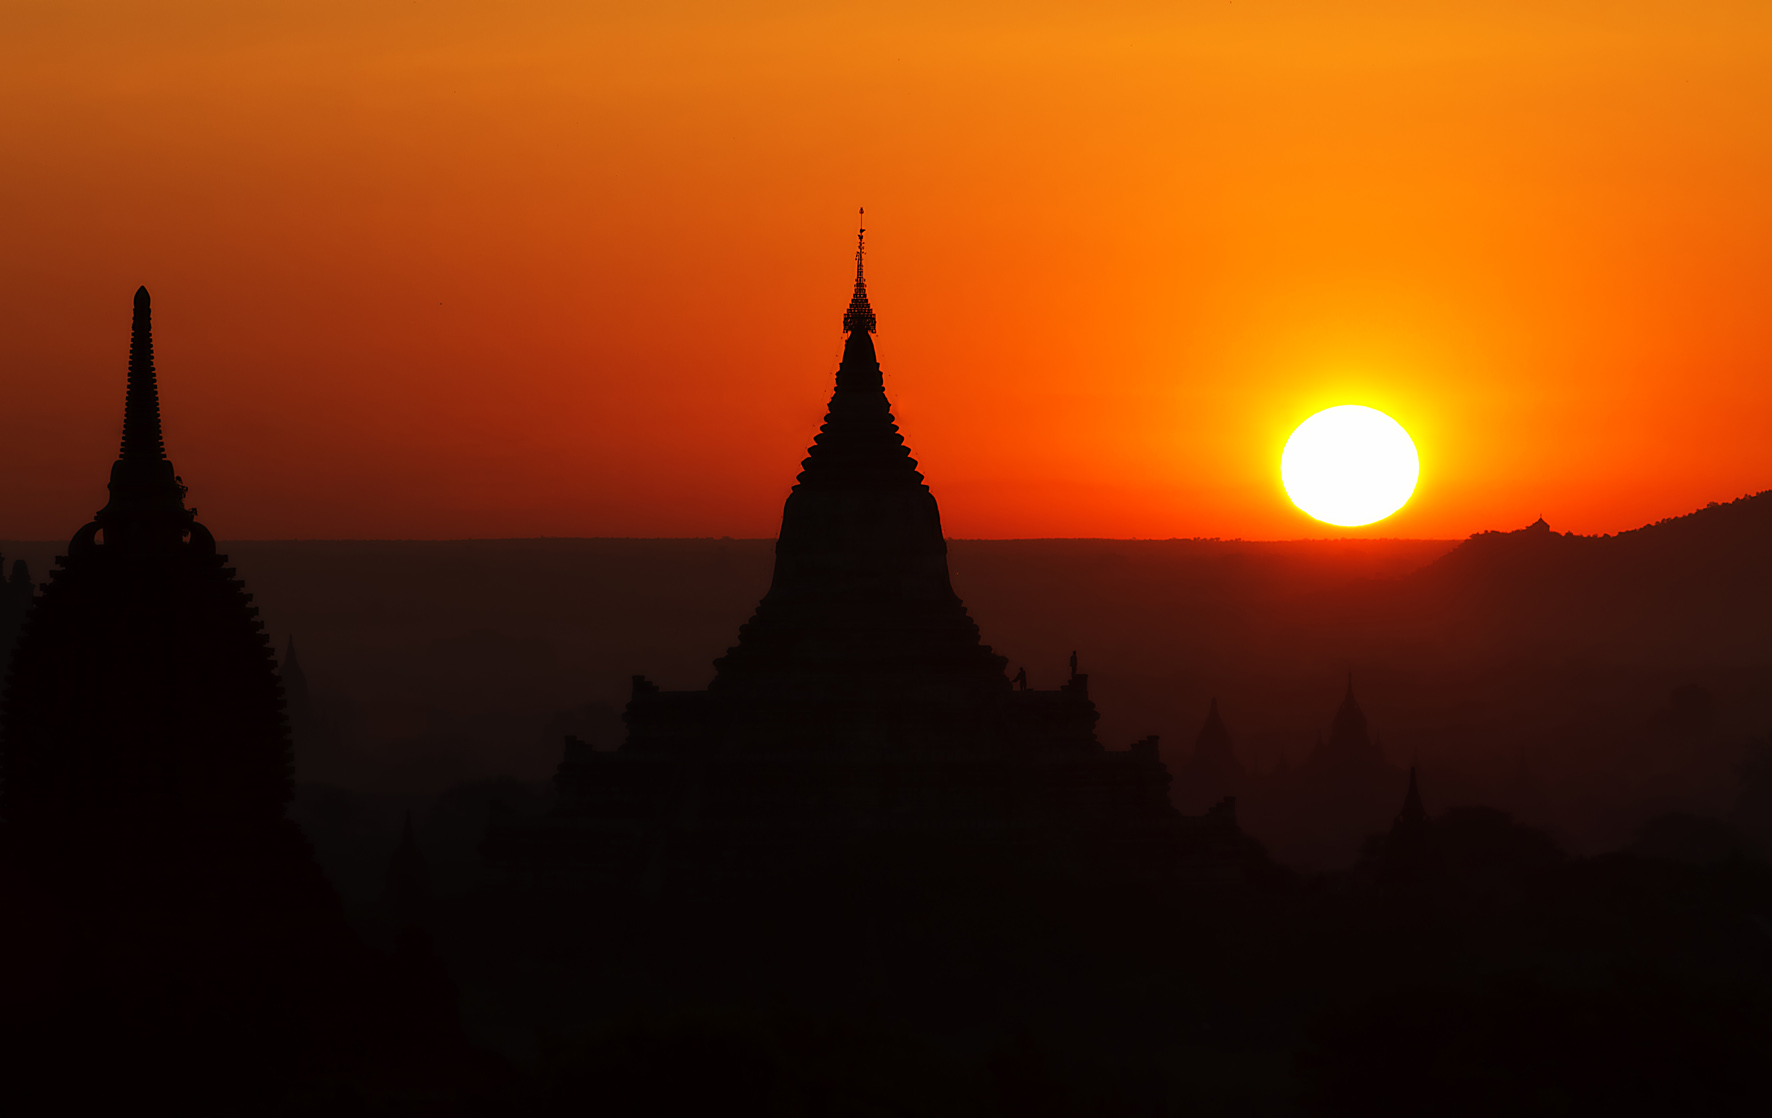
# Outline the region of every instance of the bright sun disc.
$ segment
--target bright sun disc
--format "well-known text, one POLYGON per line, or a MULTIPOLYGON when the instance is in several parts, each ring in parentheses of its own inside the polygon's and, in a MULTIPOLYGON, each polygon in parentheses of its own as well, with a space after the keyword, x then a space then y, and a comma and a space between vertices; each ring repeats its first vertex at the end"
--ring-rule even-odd
POLYGON ((1358 405, 1342 405, 1318 412, 1301 423, 1286 442, 1281 461, 1282 482, 1291 500, 1312 518, 1340 526, 1361 526, 1381 520, 1398 511, 1414 493, 1420 471, 1417 451, 1407 432, 1391 417, 1375 409, 1358 405))

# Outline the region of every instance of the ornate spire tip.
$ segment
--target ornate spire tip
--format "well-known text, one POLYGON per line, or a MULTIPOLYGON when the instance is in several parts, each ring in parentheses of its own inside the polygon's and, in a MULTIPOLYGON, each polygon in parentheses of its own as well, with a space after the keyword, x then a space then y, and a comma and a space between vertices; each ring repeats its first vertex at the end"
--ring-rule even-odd
MULTIPOLYGON (((843 317, 843 330, 848 334, 862 329, 869 333, 876 333, 877 319, 868 300, 863 269, 865 252, 865 227, 858 223, 855 285, 851 302, 843 317)), ((865 217, 865 208, 858 210, 858 217, 865 217)))
POLYGON ((134 461, 161 461, 165 459, 162 436, 152 337, 150 297, 145 286, 140 286, 134 296, 124 421, 119 458, 134 461))

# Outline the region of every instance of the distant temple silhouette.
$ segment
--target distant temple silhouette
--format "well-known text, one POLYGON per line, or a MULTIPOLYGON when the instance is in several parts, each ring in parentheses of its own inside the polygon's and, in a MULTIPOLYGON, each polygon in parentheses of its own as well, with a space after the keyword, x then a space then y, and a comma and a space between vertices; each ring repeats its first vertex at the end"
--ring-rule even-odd
POLYGON ((1234 741, 1220 714, 1217 698, 1212 697, 1207 715, 1197 736, 1194 751, 1182 765, 1177 775, 1178 801, 1182 806, 1204 809, 1243 792, 1249 775, 1236 755, 1234 741))
POLYGON ((1265 776, 1244 782, 1249 794, 1244 803, 1254 829, 1283 849, 1320 851, 1326 865, 1344 863, 1356 856, 1359 838, 1384 825, 1395 813, 1395 795, 1405 773, 1388 760, 1356 696, 1351 671, 1325 737, 1320 731, 1314 745, 1300 766, 1282 766, 1265 776))
POLYGON ((1355 697, 1352 676, 1350 671, 1343 700, 1332 721, 1327 740, 1320 740, 1317 747, 1306 760, 1305 771, 1320 775, 1326 773, 1345 774, 1389 767, 1384 755, 1369 731, 1366 715, 1355 697))
POLYGON ((1073 655, 1069 680, 1049 691, 1012 683, 951 586, 939 508, 893 420, 874 346, 877 317, 869 302, 859 233, 854 290, 841 324, 847 336, 828 413, 785 505, 771 585, 705 691, 667 692, 637 675, 625 717, 628 736, 619 751, 597 751, 571 739, 557 774, 558 807, 545 819, 500 819, 487 838, 488 855, 529 873, 641 885, 654 892, 715 881, 810 878, 839 871, 862 842, 898 868, 957 870, 982 863, 1038 874, 1057 870, 1159 878, 1220 858, 1241 841, 1232 814, 1184 818, 1168 803, 1169 776, 1150 737, 1127 751, 1104 751, 1093 732, 1098 715, 1073 655))

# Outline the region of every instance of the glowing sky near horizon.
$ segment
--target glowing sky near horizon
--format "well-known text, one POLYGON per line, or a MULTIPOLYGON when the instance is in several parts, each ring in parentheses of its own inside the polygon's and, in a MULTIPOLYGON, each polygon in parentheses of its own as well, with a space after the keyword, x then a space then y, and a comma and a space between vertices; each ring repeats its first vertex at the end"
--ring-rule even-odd
POLYGON ((152 289, 169 450, 205 519, 222 537, 769 536, 828 396, 848 292, 855 207, 868 207, 870 282, 889 394, 953 536, 1304 536, 1334 533, 1288 501, 1274 464, 1300 417, 1355 399, 1397 418, 1421 449, 1421 488, 1396 516, 1347 534, 1450 537, 1547 518, 1558 530, 1615 531, 1772 486, 1772 207, 1772 5, 1755 2, 1174 3, 1063 5, 187 3, 25 2, 8 5, 0 41, 0 262, 0 437, 9 473, 0 538, 65 538, 99 507, 120 418, 132 291, 152 289))

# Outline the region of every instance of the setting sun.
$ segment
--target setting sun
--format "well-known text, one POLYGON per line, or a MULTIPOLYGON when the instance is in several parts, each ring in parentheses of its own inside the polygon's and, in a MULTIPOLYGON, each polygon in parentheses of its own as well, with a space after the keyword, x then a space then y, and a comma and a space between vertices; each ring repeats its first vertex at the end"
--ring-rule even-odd
POLYGON ((1414 492, 1419 474, 1419 460, 1413 441, 1399 423, 1381 411, 1360 405, 1341 405, 1316 413, 1301 423, 1289 438, 1281 457, 1281 478, 1288 495, 1299 508, 1319 521, 1349 527, 1373 523, 1398 512, 1414 492))

